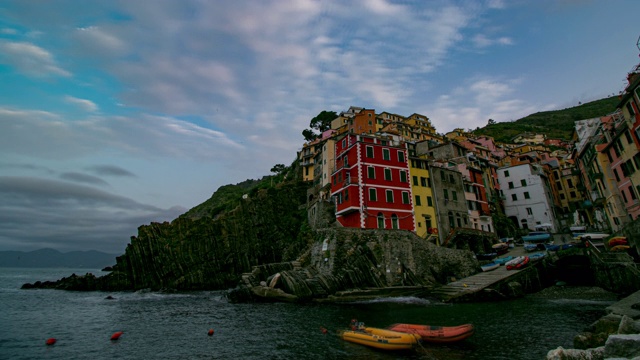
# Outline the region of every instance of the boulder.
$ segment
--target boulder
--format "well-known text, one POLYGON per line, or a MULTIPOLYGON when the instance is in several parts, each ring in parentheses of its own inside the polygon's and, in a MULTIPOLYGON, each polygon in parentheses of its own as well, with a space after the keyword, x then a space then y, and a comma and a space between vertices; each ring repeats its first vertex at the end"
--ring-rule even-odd
POLYGON ((603 346, 606 342, 609 335, 608 333, 600 333, 584 332, 574 337, 573 343, 575 348, 583 350, 603 346))
POLYGON ((640 321, 636 321, 632 318, 626 315, 623 315, 617 332, 619 334, 639 334, 640 332, 640 321))
POLYGON ((640 334, 618 334, 614 335, 611 335, 606 342, 604 354, 606 358, 626 358, 630 359, 636 357, 640 357, 640 334))
POLYGON ((551 350, 547 353, 546 359, 549 360, 604 360, 604 347, 601 347, 584 350, 574 349, 565 349, 562 347, 558 347, 557 349, 551 350))

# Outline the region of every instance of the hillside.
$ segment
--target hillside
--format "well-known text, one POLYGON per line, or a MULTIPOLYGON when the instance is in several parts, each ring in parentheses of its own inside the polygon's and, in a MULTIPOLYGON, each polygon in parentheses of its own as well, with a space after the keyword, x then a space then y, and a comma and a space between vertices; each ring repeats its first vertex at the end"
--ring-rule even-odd
POLYGON ((548 138, 570 140, 575 121, 593 118, 603 116, 614 112, 619 101, 617 95, 612 97, 601 99, 566 109, 551 111, 538 112, 512 122, 503 122, 490 124, 482 128, 476 129, 472 133, 476 135, 486 135, 491 136, 498 142, 511 142, 512 138, 519 134, 527 132, 546 134, 548 138))

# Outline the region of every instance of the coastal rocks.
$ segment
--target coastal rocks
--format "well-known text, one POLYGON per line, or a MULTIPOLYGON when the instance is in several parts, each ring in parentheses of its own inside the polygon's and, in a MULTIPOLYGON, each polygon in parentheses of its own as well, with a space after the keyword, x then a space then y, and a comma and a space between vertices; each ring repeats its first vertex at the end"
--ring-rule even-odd
POLYGON ((32 289, 41 288, 76 291, 95 291, 100 289, 102 284, 100 278, 90 273, 79 276, 74 273, 70 276, 56 281, 43 281, 45 282, 38 281, 32 284, 28 283, 22 285, 21 289, 32 289))
POLYGON ((610 336, 605 345, 604 358, 625 358, 629 359, 633 358, 640 357, 640 334, 627 334, 625 335, 614 335, 610 336))
POLYGON ((570 349, 565 349, 562 347, 558 347, 557 349, 551 350, 547 353, 546 359, 549 360, 604 360, 604 347, 595 348, 586 350, 570 349))
POLYGON ((243 275, 243 284, 228 292, 227 298, 233 302, 256 301, 272 301, 283 296, 280 292, 268 291, 262 288, 268 283, 268 288, 280 290, 292 296, 284 299, 286 301, 341 301, 345 299, 359 299, 404 294, 425 293, 425 289, 432 287, 452 276, 461 277, 468 276, 476 272, 477 262, 472 252, 438 247, 406 231, 385 231, 340 228, 336 229, 321 229, 314 232, 316 240, 309 252, 300 257, 293 267, 267 268, 263 266, 256 266, 250 274, 243 275), (261 288, 260 281, 264 282, 261 288))

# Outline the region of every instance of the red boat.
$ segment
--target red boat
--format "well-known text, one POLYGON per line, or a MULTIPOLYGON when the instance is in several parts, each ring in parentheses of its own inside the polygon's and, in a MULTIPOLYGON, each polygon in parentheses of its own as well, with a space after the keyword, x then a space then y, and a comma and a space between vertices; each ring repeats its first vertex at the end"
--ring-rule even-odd
POLYGON ((474 334, 474 326, 471 324, 464 324, 462 325, 449 327, 445 326, 437 326, 410 324, 399 323, 389 326, 387 329, 394 331, 419 335, 424 342, 437 343, 449 343, 464 340, 474 334))
POLYGON ((530 258, 527 256, 521 256, 509 262, 505 265, 507 270, 518 270, 523 268, 530 262, 530 258))
POLYGON ((610 239, 609 238, 608 245, 612 248, 619 245, 628 245, 628 241, 627 241, 626 237, 618 236, 619 237, 614 237, 610 239))

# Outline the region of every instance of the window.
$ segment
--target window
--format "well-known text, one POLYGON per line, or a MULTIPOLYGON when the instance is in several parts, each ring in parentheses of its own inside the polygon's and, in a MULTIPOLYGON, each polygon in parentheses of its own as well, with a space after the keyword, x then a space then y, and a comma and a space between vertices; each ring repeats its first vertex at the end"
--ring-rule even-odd
POLYGON ((447 189, 443 189, 443 195, 445 200, 448 200, 449 198, 448 190, 447 189))
POLYGON ((449 225, 451 229, 455 228, 454 218, 452 213, 451 210, 448 214, 449 225))
POLYGON ((408 179, 406 171, 402 171, 401 169, 400 174, 400 181, 404 183, 409 181, 408 180, 408 179))
POLYGON ((398 151, 398 161, 402 163, 406 162, 405 161, 405 159, 404 152, 402 151, 398 151))
POLYGON ((427 196, 427 205, 430 207, 434 206, 433 205, 432 198, 431 196, 427 196))
POLYGON ((507 170, 504 171, 504 176, 507 177, 511 176, 509 175, 509 171, 507 170))
POLYGON ((420 179, 421 183, 421 186, 426 187, 427 187, 427 179, 425 177, 421 177, 420 179))
POLYGON ((415 205, 417 206, 421 206, 421 200, 420 196, 416 195, 415 198, 415 205))
POLYGON ((412 176, 413 184, 413 186, 418 186, 418 177, 416 176, 412 176))
POLYGON ((369 188, 369 200, 372 201, 377 201, 377 190, 374 188, 369 188))
POLYGON ((524 188, 525 186, 526 188, 527 184, 525 179, 521 179, 521 184, 524 188))
POLYGON ((457 192, 452 190, 452 199, 453 201, 457 201, 457 192))
POLYGON ((346 148, 346 143, 347 145, 346 140, 346 138, 342 140, 342 147, 343 149, 346 148))
POLYGON ((402 203, 405 204, 409 204, 410 202, 409 197, 409 193, 404 191, 402 193, 402 203))
POLYGON ((576 193, 573 191, 571 191, 569 195, 570 195, 571 198, 575 198, 576 197, 576 193))
POLYGON ((563 200, 565 200, 566 196, 565 198, 565 194, 561 193, 560 195, 560 199, 563 200))
POLYGON ((533 215, 532 208, 527 207, 526 210, 528 215, 533 215))
POLYGON ((391 203, 393 203, 393 191, 391 190, 386 190, 386 202, 391 203))
POLYGON ((346 202, 349 198, 349 190, 348 188, 344 190, 344 199, 346 202))
POLYGON ((632 144, 633 142, 633 141, 631 137, 630 131, 628 130, 624 132, 624 134, 626 138, 626 140, 628 144, 632 144))
POLYGON ((618 182, 620 181, 620 177, 619 177, 617 169, 613 169, 614 174, 616 179, 618 182))
POLYGON ((530 197, 529 192, 524 192, 524 198, 526 199, 530 199, 530 197))
POLYGON ((367 146, 366 149, 366 157, 369 158, 374 158, 374 150, 372 146, 367 146))
POLYGON ((514 186, 513 182, 508 182, 508 185, 509 189, 513 189, 514 187, 514 186))
POLYGON ((573 188, 574 187, 573 183, 571 179, 567 179, 567 184, 569 188, 573 188))
POLYGON ((383 229, 384 229, 384 217, 382 213, 379 213, 377 217, 377 224, 378 228, 383 229))
POLYGON ((390 160, 390 153, 389 149, 383 149, 383 159, 386 160, 390 160))
POLYGON ((632 201, 637 199, 633 186, 629 186, 629 192, 631 196, 632 201))
POLYGON ((396 214, 392 214, 391 218, 392 222, 392 227, 393 229, 397 229, 399 228, 398 221, 398 216, 396 214))
POLYGON ((513 201, 517 201, 517 195, 516 194, 512 194, 512 199, 513 201))
POLYGON ((440 171, 441 176, 441 180, 444 182, 446 182, 446 175, 444 171, 440 171))
POLYGON ((392 179, 391 173, 391 169, 387 168, 385 168, 384 171, 384 179, 388 181, 391 181, 392 179))
POLYGON ((375 168, 371 166, 369 167, 368 168, 368 173, 367 177, 370 179, 375 179, 375 168))
POLYGON ((449 181, 451 184, 455 184, 455 180, 453 174, 450 174, 449 177, 449 181))
POLYGON ((427 178, 427 187, 431 187, 431 178, 427 178))

